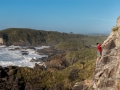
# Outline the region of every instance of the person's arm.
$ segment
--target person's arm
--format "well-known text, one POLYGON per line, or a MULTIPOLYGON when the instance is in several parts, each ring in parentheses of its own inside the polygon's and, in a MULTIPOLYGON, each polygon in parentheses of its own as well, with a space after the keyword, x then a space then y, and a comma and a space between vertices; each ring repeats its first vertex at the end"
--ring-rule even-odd
POLYGON ((105 46, 104 43, 100 46, 103 47, 105 46))
POLYGON ((101 45, 101 47, 104 47, 106 45, 106 41, 104 41, 101 45))

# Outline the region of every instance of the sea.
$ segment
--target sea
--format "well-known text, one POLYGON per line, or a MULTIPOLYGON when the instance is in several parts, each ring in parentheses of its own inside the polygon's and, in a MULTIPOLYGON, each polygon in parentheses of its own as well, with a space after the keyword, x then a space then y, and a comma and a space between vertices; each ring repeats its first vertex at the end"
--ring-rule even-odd
POLYGON ((24 50, 28 52, 28 55, 22 55, 21 51, 23 51, 23 49, 13 49, 16 48, 22 48, 19 46, 13 46, 13 45, 8 47, 3 45, 4 46, 0 46, 0 66, 6 67, 7 66, 15 66, 24 67, 28 67, 33 68, 35 65, 35 63, 44 63, 42 61, 36 62, 31 62, 31 59, 35 58, 35 59, 44 57, 48 57, 48 55, 40 55, 36 53, 36 50, 39 49, 49 48, 49 46, 34 47, 36 48, 34 49, 26 49, 24 50))

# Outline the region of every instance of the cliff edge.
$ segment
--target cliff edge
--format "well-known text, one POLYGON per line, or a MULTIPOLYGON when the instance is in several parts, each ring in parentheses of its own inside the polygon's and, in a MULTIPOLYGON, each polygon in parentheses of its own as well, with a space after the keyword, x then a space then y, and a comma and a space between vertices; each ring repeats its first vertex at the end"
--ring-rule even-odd
POLYGON ((93 90, 120 90, 120 15, 117 19, 117 23, 115 27, 112 30, 110 34, 107 39, 103 42, 103 46, 104 45, 102 49, 103 49, 101 58, 99 60, 97 65, 96 66, 94 74, 93 83, 93 90))

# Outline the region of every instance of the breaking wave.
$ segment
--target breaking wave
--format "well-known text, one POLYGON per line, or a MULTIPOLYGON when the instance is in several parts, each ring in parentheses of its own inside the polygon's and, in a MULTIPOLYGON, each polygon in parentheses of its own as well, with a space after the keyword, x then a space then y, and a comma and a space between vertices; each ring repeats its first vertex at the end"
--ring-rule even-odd
MULTIPOLYGON (((0 66, 4 66, 2 67, 8 66, 12 66, 10 65, 15 66, 25 67, 29 67, 33 68, 35 64, 36 63, 42 63, 42 61, 37 62, 30 62, 31 59, 36 58, 48 57, 48 55, 39 55, 34 51, 36 50, 30 49, 26 49, 26 51, 30 54, 26 55, 22 55, 21 52, 21 50, 9 50, 10 47, 0 47, 0 66)), ((37 49, 49 48, 47 47, 49 46, 44 46, 40 47, 34 47, 37 49)), ((14 47, 15 46, 11 47, 14 48, 14 47)))

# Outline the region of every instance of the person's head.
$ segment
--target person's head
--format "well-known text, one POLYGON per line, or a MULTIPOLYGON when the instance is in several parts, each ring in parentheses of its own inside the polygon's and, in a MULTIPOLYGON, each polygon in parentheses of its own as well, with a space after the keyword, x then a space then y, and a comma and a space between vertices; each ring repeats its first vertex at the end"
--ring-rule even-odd
POLYGON ((96 45, 99 45, 99 43, 96 43, 96 45))
POLYGON ((102 45, 100 43, 96 43, 98 45, 102 45))

